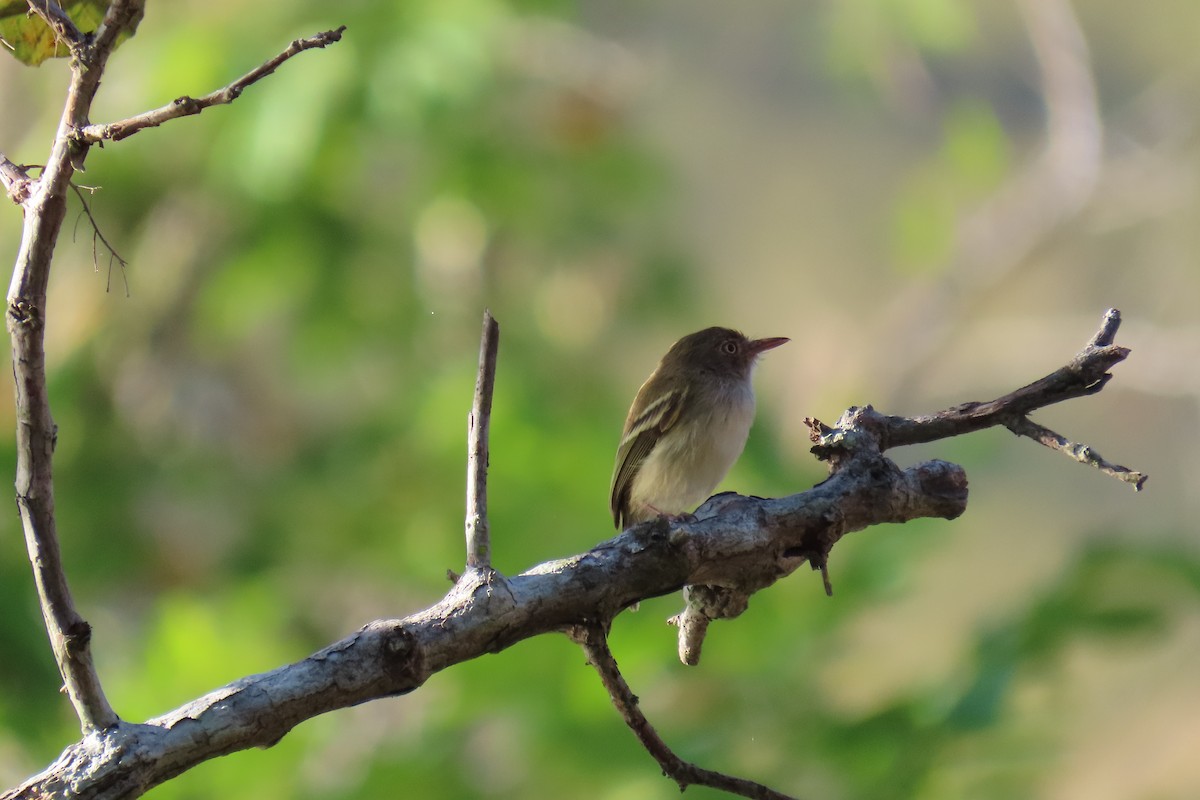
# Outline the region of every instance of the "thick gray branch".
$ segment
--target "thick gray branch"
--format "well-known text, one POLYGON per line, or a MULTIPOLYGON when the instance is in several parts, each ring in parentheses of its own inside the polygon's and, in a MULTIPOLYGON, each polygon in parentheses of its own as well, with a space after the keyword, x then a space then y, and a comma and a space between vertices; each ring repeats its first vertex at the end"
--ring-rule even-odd
MULTIPOLYGON (((866 407, 848 410, 834 429, 813 422, 816 454, 831 465, 831 476, 808 491, 778 499, 744 497, 729 493, 710 498, 688 522, 663 519, 638 525, 580 555, 539 565, 509 580, 485 569, 469 570, 438 604, 403 619, 380 621, 298 663, 237 681, 168 714, 140 725, 121 723, 90 733, 41 774, 0 797, 4 800, 20 798, 131 798, 205 760, 234 751, 273 744, 299 722, 331 710, 414 690, 437 671, 543 633, 605 631, 619 611, 637 602, 688 587, 688 606, 680 617, 680 650, 698 656, 707 620, 740 614, 750 595, 807 563, 823 569, 833 546, 844 534, 884 522, 898 523, 920 518, 955 518, 966 509, 967 485, 963 469, 943 461, 930 461, 902 470, 883 455, 885 446, 951 436, 981 428, 978 416, 957 410, 915 419, 888 417, 866 407)), ((1062 370, 996 401, 1021 417, 1033 408, 1100 390, 1107 377, 1106 368, 1126 355, 1112 344, 1120 316, 1112 310, 1078 357, 1062 370)), ((589 651, 610 683, 615 670, 593 640, 589 651)), ((998 425, 1011 417, 1001 407, 985 417, 998 425)))
POLYGON ((487 571, 468 571, 438 604, 403 619, 380 621, 298 663, 238 681, 144 725, 122 723, 70 746, 50 768, 0 799, 46 797, 103 798, 133 797, 203 761, 236 750, 272 744, 300 721, 339 708, 413 690, 438 671, 537 635, 607 621, 634 602, 676 591, 690 582, 745 586, 766 585, 794 568, 803 554, 822 551, 847 532, 882 522, 900 522, 921 517, 955 517, 966 507, 965 479, 960 469, 937 461, 902 471, 879 462, 876 475, 838 475, 805 493, 769 500, 724 494, 707 503, 695 522, 668 524, 664 521, 639 525, 581 555, 540 565, 505 581, 493 581, 487 571))

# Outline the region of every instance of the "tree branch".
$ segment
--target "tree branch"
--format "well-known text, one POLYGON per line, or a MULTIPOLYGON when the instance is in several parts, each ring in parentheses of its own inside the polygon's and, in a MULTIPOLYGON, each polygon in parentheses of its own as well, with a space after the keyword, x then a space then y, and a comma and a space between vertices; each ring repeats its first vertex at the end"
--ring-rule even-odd
MULTIPOLYGON (((87 125, 90 110, 108 59, 121 36, 132 32, 144 12, 144 0, 114 0, 90 42, 60 20, 61 8, 53 3, 30 3, 63 37, 76 37, 72 46, 71 77, 60 123, 46 165, 37 181, 30 181, 24 169, 0 157, 0 176, 10 196, 25 208, 25 223, 7 299, 6 325, 11 338, 16 400, 16 498, 43 617, 65 688, 86 735, 115 726, 119 719, 105 696, 93 664, 90 647, 91 629, 75 608, 61 561, 55 520, 52 460, 57 434, 47 395, 44 338, 47 321, 46 293, 55 246, 66 214, 67 195, 74 172, 82 167, 91 143, 76 134, 87 125)), ((289 55, 266 64, 252 80, 269 73, 289 55)))
POLYGON ((466 518, 466 566, 468 570, 490 570, 491 560, 490 536, 487 509, 487 474, 489 463, 489 430, 499 343, 499 326, 489 311, 485 310, 480 348, 479 367, 468 425, 468 460, 466 518))
POLYGON ((315 48, 322 48, 339 41, 346 28, 342 26, 337 29, 323 32, 309 38, 295 40, 281 53, 225 87, 199 98, 181 96, 169 104, 124 120, 106 124, 86 124, 79 127, 74 134, 76 141, 87 144, 93 144, 107 140, 120 141, 144 129, 158 126, 170 120, 200 113, 211 106, 232 103, 246 88, 272 73, 284 62, 303 51, 315 48))
POLYGON ((91 48, 93 59, 96 51, 110 53, 116 46, 119 37, 123 34, 132 35, 144 14, 145 0, 114 0, 108 8, 104 17, 93 36, 91 48))
POLYGON ((659 735, 641 711, 638 698, 626 683, 610 650, 604 628, 596 624, 581 626, 571 636, 581 645, 590 663, 596 670, 615 707, 646 750, 658 762, 664 774, 676 782, 682 792, 692 785, 705 786, 756 800, 795 800, 762 784, 700 767, 677 756, 659 735))
POLYGON ((1104 473, 1134 486, 1135 491, 1140 491, 1149 477, 1143 473, 1134 471, 1122 466, 1109 462, 1088 445, 1072 442, 1055 432, 1024 417, 1019 417, 1006 425, 1015 434, 1028 437, 1051 449, 1059 451, 1076 461, 1093 466, 1104 473))
POLYGON ((879 438, 882 449, 911 444, 923 443, 1000 425, 1008 428, 1018 435, 1028 436, 1081 462, 1093 465, 1105 473, 1131 484, 1140 491, 1149 476, 1106 461, 1085 445, 1073 444, 1060 435, 1029 420, 1027 415, 1038 409, 1070 399, 1098 393, 1112 377, 1108 370, 1125 359, 1131 351, 1113 344, 1121 319, 1118 309, 1108 309, 1098 330, 1079 353, 1065 366, 1041 379, 990 402, 970 402, 927 416, 908 418, 889 416, 880 420, 879 438))
MULTIPOLYGON (((882 436, 890 433, 893 447, 911 430, 924 431, 915 440, 930 441, 981 427, 969 414, 952 423, 935 416, 913 420, 880 415, 867 407, 848 410, 834 429, 813 421, 816 454, 831 465, 831 476, 810 490, 783 498, 763 499, 727 493, 710 498, 688 521, 661 519, 637 525, 581 555, 542 564, 505 581, 498 592, 490 570, 468 570, 438 604, 403 619, 379 620, 304 660, 264 674, 246 677, 145 724, 117 723, 68 747, 55 763, 0 799, 55 797, 88 798, 133 797, 203 761, 238 750, 273 744, 299 722, 331 710, 414 690, 435 673, 466 660, 502 650, 526 638, 556 631, 606 630, 616 615, 633 603, 688 587, 688 612, 712 619, 740 614, 748 597, 806 563, 821 569, 834 545, 845 534, 884 522, 899 523, 920 518, 955 518, 966 509, 967 485, 962 467, 935 459, 903 470, 882 455, 882 436), (915 421, 938 420, 936 437, 915 421)), ((1085 350, 1080 368, 1054 372, 1076 376, 1044 396, 1045 404, 1080 395, 1071 381, 1096 386, 1091 361, 1109 359, 1116 312, 1085 350)), ((594 639, 590 652, 628 715, 633 707, 594 639)), ((697 657, 702 640, 689 643, 697 657)), ((1005 397, 1027 397, 1022 389, 1005 397)))
POLYGON ((66 195, 74 170, 81 166, 88 148, 74 145, 69 133, 85 122, 125 12, 141 4, 115 0, 105 19, 114 18, 112 40, 86 48, 74 47, 70 81, 65 106, 46 166, 25 199, 26 220, 7 300, 6 324, 12 341, 16 402, 16 498, 45 625, 65 687, 85 734, 114 725, 119 720, 105 696, 92 662, 90 647, 91 628, 75 609, 61 561, 54 512, 52 458, 57 436, 47 394, 44 343, 46 319, 46 292, 55 245, 66 211, 66 195))
POLYGON ((88 798, 133 797, 203 761, 235 751, 271 745, 301 721, 335 709, 414 690, 435 673, 466 660, 502 650, 526 638, 610 619, 635 602, 676 591, 688 583, 768 584, 781 574, 781 564, 795 563, 794 551, 809 551, 848 532, 881 522, 901 522, 923 516, 957 516, 965 507, 965 482, 960 469, 940 461, 944 466, 942 479, 930 481, 917 477, 924 468, 881 470, 870 483, 851 483, 838 475, 807 492, 776 500, 720 495, 703 506, 704 517, 685 523, 650 522, 635 526, 583 554, 541 564, 504 582, 504 591, 497 591, 489 571, 467 571, 438 604, 403 619, 379 620, 300 662, 236 681, 172 712, 141 725, 120 723, 70 746, 53 765, 0 799, 55 797, 88 798), (947 492, 957 497, 947 504, 947 492))

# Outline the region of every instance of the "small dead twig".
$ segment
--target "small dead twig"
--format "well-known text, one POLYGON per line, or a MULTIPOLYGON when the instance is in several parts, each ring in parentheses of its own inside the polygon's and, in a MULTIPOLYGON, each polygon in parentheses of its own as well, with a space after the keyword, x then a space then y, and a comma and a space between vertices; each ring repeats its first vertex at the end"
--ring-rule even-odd
POLYGON ((600 624, 594 624, 573 628, 572 637, 583 649, 590 663, 596 670, 615 707, 646 750, 659 764, 664 774, 676 782, 682 792, 692 785, 704 786, 755 800, 795 800, 791 796, 780 793, 762 784, 700 767, 677 756, 659 735, 639 708, 639 699, 632 691, 623 677, 608 645, 606 632, 600 624))
POLYGON ((1148 479, 1146 474, 1109 462, 1088 445, 1072 442, 1052 430, 1032 421, 1026 417, 1020 417, 1007 423, 1006 427, 1015 434, 1033 439, 1047 447, 1061 452, 1079 463, 1091 465, 1103 473, 1134 486, 1135 491, 1140 491, 1148 479))
POLYGON ((126 269, 128 263, 116 250, 103 234, 91 210, 84 193, 95 194, 99 187, 82 186, 71 182, 70 186, 80 201, 82 206, 81 216, 77 217, 75 229, 73 233, 73 240, 77 232, 79 218, 86 215, 92 227, 92 250, 93 266, 95 271, 99 271, 97 242, 101 243, 109 253, 108 266, 108 272, 106 280, 106 292, 110 291, 112 268, 114 260, 119 265, 125 288, 126 297, 130 297, 130 291, 126 269))

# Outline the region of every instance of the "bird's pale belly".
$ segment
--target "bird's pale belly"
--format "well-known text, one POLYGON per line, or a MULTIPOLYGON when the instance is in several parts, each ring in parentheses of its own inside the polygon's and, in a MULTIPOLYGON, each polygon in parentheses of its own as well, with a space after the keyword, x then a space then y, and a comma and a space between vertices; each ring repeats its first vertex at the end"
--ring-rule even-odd
POLYGON ((750 395, 718 417, 684 423, 689 434, 685 437, 663 437, 642 465, 632 483, 630 498, 632 507, 646 510, 638 516, 651 516, 655 513, 678 514, 691 511, 711 495, 743 450, 754 415, 754 395, 750 395))

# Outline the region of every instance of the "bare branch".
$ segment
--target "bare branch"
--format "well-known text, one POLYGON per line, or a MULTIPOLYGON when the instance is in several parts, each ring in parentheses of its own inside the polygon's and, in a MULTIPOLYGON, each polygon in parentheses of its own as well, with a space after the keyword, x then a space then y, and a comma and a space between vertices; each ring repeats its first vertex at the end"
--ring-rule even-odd
POLYGON ((1111 345, 1115 342, 1115 337, 1121 322, 1121 316, 1119 310, 1111 308, 1105 312, 1100 326, 1097 331, 1085 346, 1084 352, 1092 349, 1104 347, 1111 345))
POLYGON ((658 763, 666 776, 674 780, 682 791, 693 785, 705 786, 755 800, 795 800, 762 784, 700 767, 677 756, 659 735, 639 708, 639 700, 625 681, 607 643, 607 636, 602 626, 593 624, 579 627, 571 636, 581 645, 590 663, 596 670, 615 707, 646 750, 658 763))
MULTIPOLYGON (((114 0, 90 44, 72 49, 71 78, 61 119, 46 165, 37 181, 30 182, 16 165, 0 163, 0 173, 10 194, 21 198, 26 213, 22 239, 8 293, 6 321, 12 344, 12 361, 16 392, 16 498, 44 621, 64 685, 85 734, 112 728, 119 720, 105 696, 93 664, 90 650, 91 628, 75 609, 62 564, 56 530, 52 460, 57 432, 48 401, 44 343, 47 286, 55 247, 66 214, 67 196, 74 171, 82 167, 91 143, 80 139, 74 133, 88 124, 90 110, 108 59, 122 34, 130 33, 143 13, 145 0, 114 0)), ((53 16, 54 10, 44 3, 40 9, 53 16)))
POLYGON ((144 129, 158 126, 172 119, 197 114, 212 106, 232 103, 246 88, 272 73, 284 62, 303 51, 315 48, 323 48, 340 40, 346 26, 342 26, 337 29, 323 32, 309 38, 295 40, 281 53, 227 86, 199 98, 184 96, 178 98, 169 104, 124 120, 106 124, 85 124, 75 131, 75 139, 81 143, 94 144, 105 140, 120 141, 144 129))
POLYGON ((1136 491, 1140 491, 1148 479, 1147 475, 1107 461, 1088 445, 1072 442, 1053 431, 1024 417, 1019 417, 1006 425, 1013 433, 1033 439, 1047 447, 1061 452, 1079 463, 1088 464, 1117 479, 1133 485, 1136 491))
MULTIPOLYGON (((892 515, 893 523, 920 518, 956 519, 965 510, 968 496, 966 475, 960 466, 936 459, 903 470, 882 455, 876 439, 878 428, 875 417, 852 408, 814 451, 831 464, 831 476, 807 492, 774 501, 725 493, 712 497, 694 513, 698 522, 745 531, 757 554, 739 553, 735 563, 723 564, 719 570, 698 569, 684 590, 685 609, 667 622, 678 626, 678 655, 684 664, 697 665, 710 620, 735 618, 747 609, 750 596, 792 573, 806 562, 821 573, 828 586, 827 565, 832 548, 845 534, 882 521, 878 514, 892 515), (776 539, 770 532, 778 527, 788 535, 776 539), (893 504, 887 509, 874 503, 893 504), (760 548, 771 554, 767 560, 760 548)), ((671 535, 679 546, 706 546, 686 537, 691 526, 671 528, 671 535)), ((705 559, 711 553, 702 548, 705 559)))
POLYGON ((487 474, 489 463, 489 430, 499 343, 499 326, 489 311, 485 309, 480 348, 479 366, 472 407, 468 421, 468 462, 466 509, 466 569, 490 569, 490 537, 487 510, 487 474))
MULTIPOLYGON (((1097 332, 1066 366, 1031 384, 992 401, 966 403, 935 414, 912 418, 883 415, 868 406, 848 409, 833 428, 808 418, 814 445, 811 452, 830 464, 831 476, 819 489, 834 481, 846 481, 848 487, 869 480, 875 469, 897 470, 895 464, 881 456, 891 447, 935 441, 999 425, 1043 441, 1039 434, 1044 431, 1049 440, 1042 442, 1141 489, 1148 476, 1105 461, 1085 445, 1074 445, 1027 419, 1027 414, 1042 407, 1099 392, 1112 376, 1106 371, 1127 356, 1130 350, 1112 344, 1121 319, 1117 309, 1108 309, 1097 332)), ((828 555, 837 538, 832 529, 812 537, 807 544, 784 551, 778 565, 779 573, 756 582, 739 584, 724 580, 686 587, 684 610, 668 621, 678 627, 678 653, 683 664, 695 665, 699 660, 710 620, 736 617, 745 610, 750 595, 807 561, 815 569, 820 570, 828 593, 832 592, 828 575, 828 555)), ((905 473, 921 487, 916 493, 928 504, 940 497, 944 504, 943 510, 928 515, 953 518, 960 503, 965 507, 966 481, 959 468, 935 460, 915 467, 905 473)), ((702 506, 697 515, 712 506, 712 513, 721 513, 722 494, 702 506)))
MULTIPOLYGON (((955 518, 966 509, 967 479, 961 467, 936 459, 903 470, 882 455, 887 435, 893 447, 902 439, 928 441, 921 419, 890 418, 865 408, 846 411, 836 428, 811 422, 818 445, 813 450, 831 465, 831 476, 810 490, 783 498, 765 499, 726 493, 711 498, 686 521, 661 519, 637 525, 581 555, 542 564, 505 581, 498 592, 491 570, 467 570, 438 604, 403 619, 378 621, 304 660, 264 674, 246 677, 140 726, 118 722, 69 747, 53 765, 0 800, 67 794, 74 798, 133 797, 215 756, 276 742, 299 722, 330 710, 415 690, 434 674, 453 665, 548 632, 604 631, 622 608, 687 587, 689 625, 681 625, 681 653, 686 643, 698 658, 708 620, 740 615, 748 597, 807 563, 820 569, 842 535, 884 522, 900 523, 920 518, 955 518)), ((1104 382, 1089 378, 1092 360, 1114 359, 1111 338, 1119 317, 1107 314, 1102 331, 1066 371, 1077 376, 1036 383, 1058 389, 1042 397, 1048 403, 1099 391, 1104 382)), ((622 711, 641 738, 652 733, 610 658, 595 638, 590 652, 622 711)), ((968 413, 955 422, 937 421, 937 439, 979 428, 968 413)), ((687 770, 671 774, 699 784, 687 770)))
POLYGON ((1067 365, 1035 382, 989 402, 970 402, 930 415, 912 418, 879 415, 871 408, 850 410, 860 416, 856 424, 867 424, 862 415, 875 415, 881 449, 933 441, 995 426, 1005 426, 1019 435, 1028 436, 1134 486, 1139 491, 1149 476, 1106 461, 1085 445, 1074 444, 1027 419, 1028 414, 1038 409, 1070 399, 1098 393, 1112 377, 1108 370, 1125 359, 1131 351, 1113 344, 1121 319, 1118 309, 1108 309, 1099 328, 1083 348, 1067 365))
POLYGON ((720 494, 698 510, 695 521, 670 525, 664 521, 639 524, 583 554, 542 564, 507 580, 499 593, 489 570, 467 571, 437 605, 400 620, 382 620, 296 664, 240 680, 143 725, 120 723, 70 746, 48 769, 0 799, 39 798, 69 783, 73 798, 133 797, 203 761, 234 751, 272 744, 303 720, 334 709, 415 690, 434 673, 483 654, 498 652, 525 638, 608 620, 632 603, 678 590, 686 584, 717 583, 740 587, 767 586, 802 562, 803 554, 828 548, 844 534, 880 522, 900 522, 922 516, 956 516, 965 508, 965 481, 959 469, 940 461, 903 471, 878 458, 875 469, 848 468, 807 492, 774 500, 720 494), (924 470, 939 464, 940 479, 921 477, 924 470))
POLYGON ((29 190, 22 238, 7 298, 6 324, 12 343, 12 359, 16 393, 16 498, 43 617, 63 683, 85 734, 113 726, 119 720, 103 691, 90 654, 91 628, 75 608, 62 564, 56 528, 52 461, 57 434, 48 399, 45 358, 46 293, 55 246, 66 212, 66 195, 74 171, 81 165, 88 149, 72 144, 68 133, 86 120, 110 50, 108 48, 76 48, 62 118, 41 176, 29 190))

